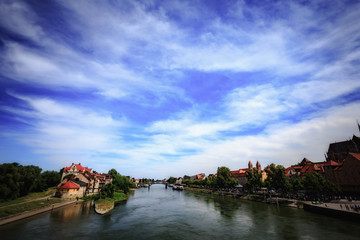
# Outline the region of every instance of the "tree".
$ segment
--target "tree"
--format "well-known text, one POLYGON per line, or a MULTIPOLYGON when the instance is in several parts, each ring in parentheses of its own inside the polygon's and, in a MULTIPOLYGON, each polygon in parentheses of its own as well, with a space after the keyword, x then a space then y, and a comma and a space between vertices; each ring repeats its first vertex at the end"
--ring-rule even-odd
POLYGON ((19 171, 19 164, 17 163, 13 163, 9 164, 5 163, 5 164, 0 165, 0 199, 6 200, 9 199, 13 199, 17 198, 20 194, 19 183, 21 177, 19 171))
POLYGON ((297 191, 303 190, 304 186, 303 188, 303 184, 301 180, 302 179, 300 179, 296 177, 292 177, 289 182, 290 182, 292 191, 295 192, 299 192, 297 191))
POLYGON ((112 176, 112 182, 115 187, 115 191, 123 191, 126 195, 129 191, 130 187, 134 186, 133 185, 133 184, 128 177, 120 175, 115 169, 110 169, 112 170, 109 170, 108 174, 112 176))
POLYGON ((307 173, 303 179, 303 183, 304 189, 305 189, 307 194, 314 197, 319 197, 319 195, 324 195, 322 194, 328 195, 335 194, 339 192, 339 190, 337 186, 327 180, 319 174, 315 172, 313 173, 307 173))
POLYGON ((281 165, 276 165, 272 163, 266 167, 265 166, 265 171, 267 171, 268 175, 267 179, 265 180, 266 184, 265 185, 270 188, 272 188, 276 190, 281 190, 285 192, 289 190, 290 185, 287 180, 285 174, 285 168, 281 165))
POLYGON ((217 176, 215 179, 215 183, 217 187, 222 188, 231 188, 235 187, 238 183, 238 181, 232 177, 232 175, 230 169, 226 167, 222 166, 223 167, 218 167, 217 172, 217 176))
POLYGON ((249 169, 246 173, 247 180, 245 184, 244 183, 244 188, 248 190, 251 190, 260 188, 262 185, 261 177, 261 173, 256 170, 251 170, 249 169))
POLYGON ((115 186, 111 183, 109 183, 102 187, 102 188, 100 192, 100 198, 104 198, 108 197, 109 198, 113 198, 115 189, 115 186))
POLYGON ((175 183, 177 179, 175 177, 171 177, 166 181, 170 184, 174 184, 175 183))
POLYGON ((31 192, 36 191, 41 191, 41 179, 40 181, 41 173, 42 169, 36 166, 32 165, 25 166, 19 165, 20 180, 19 183, 20 192, 20 196, 24 196, 31 192))
POLYGON ((59 172, 55 171, 43 171, 45 172, 41 173, 41 190, 45 190, 49 188, 49 187, 53 187, 58 185, 61 179, 61 176, 59 172))
POLYGON ((112 176, 112 178, 116 178, 114 177, 120 174, 114 169, 112 169, 108 171, 108 174, 112 176))
POLYGON ((10 199, 14 199, 21 196, 24 196, 31 192, 36 191, 41 191, 41 173, 42 169, 36 166, 31 165, 27 166, 23 166, 17 163, 13 163, 9 164, 5 163, 5 164, 0 165, 0 198, 5 200, 10 199))

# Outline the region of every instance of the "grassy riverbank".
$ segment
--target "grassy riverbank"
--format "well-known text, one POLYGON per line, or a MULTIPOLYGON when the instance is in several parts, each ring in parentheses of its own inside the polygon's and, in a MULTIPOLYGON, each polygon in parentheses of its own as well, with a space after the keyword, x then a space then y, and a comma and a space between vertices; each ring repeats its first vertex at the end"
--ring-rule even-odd
POLYGON ((99 199, 95 201, 95 211, 100 214, 104 214, 110 211, 114 208, 116 202, 122 201, 128 199, 129 194, 126 194, 122 192, 114 192, 114 194, 112 198, 109 198, 99 199))
POLYGON ((62 200, 58 199, 49 198, 54 195, 55 191, 55 188, 49 188, 48 190, 41 192, 31 193, 23 197, 18 198, 14 200, 5 201, 0 203, 0 218, 6 217, 12 215, 18 214, 24 212, 39 209, 45 207, 50 206, 53 204, 60 203, 61 201, 62 200))

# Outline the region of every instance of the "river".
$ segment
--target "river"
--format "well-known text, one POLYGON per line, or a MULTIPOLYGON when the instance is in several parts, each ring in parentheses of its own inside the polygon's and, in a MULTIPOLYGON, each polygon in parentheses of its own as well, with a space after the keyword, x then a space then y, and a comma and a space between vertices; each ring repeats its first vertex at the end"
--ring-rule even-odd
POLYGON ((1 239, 60 239, 64 240, 73 239, 203 239, 315 239, 360 239, 360 224, 306 212, 302 210, 218 196, 187 191, 174 191, 170 188, 165 189, 164 185, 152 185, 150 189, 142 188, 133 192, 127 201, 118 204, 112 212, 103 216, 95 213, 89 202, 77 205, 69 206, 0 227, 0 233, 1 239))

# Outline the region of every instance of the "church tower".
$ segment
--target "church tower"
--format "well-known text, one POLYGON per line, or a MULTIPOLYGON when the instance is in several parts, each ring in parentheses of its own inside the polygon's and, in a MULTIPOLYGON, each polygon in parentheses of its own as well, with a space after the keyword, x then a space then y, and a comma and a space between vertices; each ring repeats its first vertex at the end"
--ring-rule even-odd
POLYGON ((248 166, 249 169, 253 169, 253 165, 252 165, 251 161, 249 161, 248 166))

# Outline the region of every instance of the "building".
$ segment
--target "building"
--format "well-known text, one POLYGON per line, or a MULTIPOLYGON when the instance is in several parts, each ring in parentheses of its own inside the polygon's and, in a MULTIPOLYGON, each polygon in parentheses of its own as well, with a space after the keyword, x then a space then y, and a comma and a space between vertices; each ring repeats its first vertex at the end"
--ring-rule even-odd
POLYGON ((99 193, 102 187, 107 184, 112 182, 111 176, 107 174, 99 174, 86 167, 83 167, 80 163, 76 164, 72 163, 72 165, 63 169, 62 177, 60 183, 57 187, 57 190, 55 196, 60 197, 64 199, 73 199, 78 197, 82 197, 88 195, 99 193))
POLYGON ((206 173, 199 173, 201 174, 197 174, 192 176, 184 175, 182 179, 185 180, 199 180, 204 179, 206 175, 204 174, 206 173))
POLYGON ((340 142, 330 143, 328 151, 326 155, 326 160, 329 161, 334 161, 340 163, 347 157, 348 153, 360 153, 360 138, 354 135, 353 136, 351 140, 349 140, 340 142))
POLYGON ((355 192, 359 193, 360 191, 360 154, 358 153, 349 153, 342 163, 337 166, 333 171, 333 180, 335 184, 337 184, 344 193, 353 193, 355 192))
POLYGON ((342 192, 351 194, 360 192, 360 138, 354 135, 353 135, 352 139, 347 141, 337 142, 329 144, 328 151, 326 155, 326 161, 322 162, 313 162, 305 158, 296 166, 289 167, 284 171, 287 178, 297 177, 301 177, 311 173, 317 173, 324 177, 324 178, 338 186, 342 192))
POLYGON ((246 174, 248 170, 253 171, 258 171, 261 175, 261 179, 263 182, 267 178, 267 174, 266 171, 262 170, 261 171, 261 166, 259 162, 257 161, 256 165, 254 168, 253 166, 251 162, 252 161, 249 161, 248 166, 248 168, 238 169, 240 170, 231 171, 232 177, 237 180, 238 180, 241 185, 245 184, 247 180, 247 178, 246 174))

